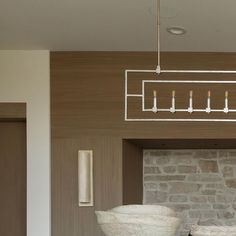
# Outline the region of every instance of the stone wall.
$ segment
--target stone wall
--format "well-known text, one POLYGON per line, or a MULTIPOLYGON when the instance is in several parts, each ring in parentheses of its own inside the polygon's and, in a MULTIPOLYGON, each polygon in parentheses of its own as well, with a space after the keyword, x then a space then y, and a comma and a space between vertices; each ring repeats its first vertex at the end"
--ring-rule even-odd
POLYGON ((144 150, 144 204, 156 204, 169 206, 174 209, 183 220, 183 224, 178 235, 187 236, 191 225, 193 224, 210 225, 236 225, 236 150, 186 150, 144 150))

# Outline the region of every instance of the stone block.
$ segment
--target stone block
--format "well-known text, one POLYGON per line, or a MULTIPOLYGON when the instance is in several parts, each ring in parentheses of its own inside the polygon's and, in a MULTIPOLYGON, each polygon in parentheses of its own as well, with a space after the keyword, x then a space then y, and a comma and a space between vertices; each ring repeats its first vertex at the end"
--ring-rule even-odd
POLYGON ((179 158, 179 157, 183 157, 192 158, 193 154, 195 150, 185 150, 181 149, 183 150, 173 150, 172 152, 172 156, 179 158))
POLYGON ((206 195, 215 195, 216 194, 216 190, 212 189, 204 189, 206 190, 202 190, 201 193, 201 194, 206 195))
POLYGON ((198 204, 192 204, 191 208, 194 209, 198 209, 202 210, 211 209, 211 204, 200 203, 198 204))
POLYGON ((192 218, 200 218, 201 216, 201 211, 197 210, 190 210, 189 213, 189 217, 192 218))
POLYGON ((226 188, 225 187, 225 185, 220 183, 208 183, 210 184, 206 184, 206 188, 220 189, 226 188))
POLYGON ((224 220, 225 225, 228 226, 234 226, 235 228, 236 224, 235 219, 227 219, 229 220, 224 220))
POLYGON ((203 159, 216 159, 217 157, 217 151, 211 150, 198 150, 196 151, 195 151, 193 156, 194 158, 203 159))
POLYGON ((230 150, 232 151, 228 151, 228 157, 234 157, 235 159, 236 155, 236 151, 234 150, 230 150))
POLYGON ((144 181, 177 181, 184 180, 185 178, 185 176, 183 175, 155 175, 153 176, 149 175, 144 177, 144 181))
POLYGON ((225 178, 230 178, 234 177, 234 168, 230 166, 225 166, 224 168, 223 166, 222 173, 225 178))
POLYGON ((162 203, 167 201, 167 194, 166 192, 154 191, 147 191, 145 197, 146 202, 150 204, 158 203, 162 203))
POLYGON ((199 166, 202 173, 218 173, 219 171, 218 165, 217 161, 209 160, 199 160, 199 166))
POLYGON ((144 183, 144 186, 145 190, 151 190, 149 189, 156 190, 157 190, 157 183, 144 183))
POLYGON ((194 196, 190 196, 190 201, 196 203, 207 203, 207 197, 206 196, 196 195, 194 196))
POLYGON ((229 203, 234 201, 235 199, 234 195, 231 195, 224 194, 220 195, 217 195, 216 198, 216 202, 221 203, 229 203))
POLYGON ((218 152, 218 158, 220 159, 229 157, 228 156, 228 152, 229 154, 228 150, 221 150, 219 151, 218 152))
POLYGON ((187 181, 198 182, 217 182, 222 181, 222 179, 219 175, 215 174, 205 174, 201 173, 203 174, 193 174, 189 175, 187 179, 189 180, 187 181))
POLYGON ((149 150, 149 155, 154 157, 158 157, 156 156, 160 157, 164 157, 171 156, 172 152, 173 151, 167 150, 149 150))
POLYGON ((198 223, 199 225, 204 226, 214 225, 215 226, 222 226, 223 225, 222 222, 216 219, 200 219, 198 223))
POLYGON ((209 219, 216 218, 217 216, 217 214, 215 210, 204 210, 201 212, 202 218, 209 219))
POLYGON ((157 167, 144 167, 144 174, 160 174, 161 172, 159 168, 160 167, 155 166, 157 167))
POLYGON ((145 157, 149 156, 150 150, 146 149, 144 149, 143 152, 143 157, 145 157))
POLYGON ((208 202, 211 203, 216 203, 216 199, 215 196, 208 196, 208 202))
POLYGON ((152 157, 148 156, 144 156, 143 159, 144 165, 155 165, 156 163, 155 164, 155 159, 152 157))
POLYGON ((163 171, 166 173, 175 173, 176 171, 176 166, 165 166, 164 168, 163 166, 163 171))
POLYGON ((177 169, 180 174, 195 173, 197 172, 197 167, 195 166, 191 166, 181 165, 177 167, 177 169))
POLYGON ((191 158, 188 156, 180 156, 178 157, 172 157, 172 161, 171 162, 176 165, 180 165, 182 164, 187 165, 191 165, 193 161, 192 156, 191 158))
POLYGON ((236 203, 232 205, 233 209, 236 210, 236 203))
POLYGON ((181 195, 171 195, 173 196, 169 196, 169 201, 172 202, 187 202, 188 199, 187 196, 181 195))
POLYGON ((220 164, 232 165, 236 165, 236 158, 229 158, 221 160, 220 159, 220 164))
POLYGON ((215 203, 214 205, 213 203, 213 209, 219 209, 220 210, 229 208, 231 206, 228 204, 215 203))
POLYGON ((193 193, 198 192, 201 186, 202 185, 194 183, 178 182, 172 182, 174 183, 169 183, 170 187, 170 193, 173 194, 178 194, 185 193, 185 194, 189 193, 193 193))
POLYGON ((217 215, 218 217, 218 219, 234 219, 235 217, 235 212, 230 211, 226 211, 222 210, 224 211, 218 211, 217 215))
POLYGON ((169 208, 170 207, 177 212, 181 212, 187 210, 189 210, 191 208, 189 204, 169 204, 169 208))
POLYGON ((227 187, 236 189, 236 179, 229 179, 231 180, 226 180, 226 183, 227 187))
POLYGON ((162 191, 167 191, 168 189, 168 184, 166 183, 159 183, 158 185, 158 189, 162 191))

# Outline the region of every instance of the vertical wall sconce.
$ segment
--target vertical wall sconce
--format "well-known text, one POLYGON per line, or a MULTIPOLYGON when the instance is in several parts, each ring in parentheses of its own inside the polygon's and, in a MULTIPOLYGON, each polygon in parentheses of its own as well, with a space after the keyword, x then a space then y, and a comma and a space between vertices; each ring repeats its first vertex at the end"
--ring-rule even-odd
POLYGON ((94 204, 93 184, 93 151, 91 150, 79 150, 78 153, 78 199, 79 203, 78 203, 80 207, 84 207, 93 206, 94 204))

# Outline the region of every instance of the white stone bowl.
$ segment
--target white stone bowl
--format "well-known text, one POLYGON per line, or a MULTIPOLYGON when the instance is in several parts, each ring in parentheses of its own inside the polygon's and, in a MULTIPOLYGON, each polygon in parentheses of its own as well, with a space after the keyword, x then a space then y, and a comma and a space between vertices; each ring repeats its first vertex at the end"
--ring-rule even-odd
POLYGON ((96 212, 98 223, 101 227, 102 231, 104 232, 106 236, 165 236, 175 236, 181 222, 178 218, 174 217, 159 215, 155 215, 125 214, 117 213, 109 211, 98 211, 96 212))
POLYGON ((236 236, 236 226, 203 226, 193 225, 191 229, 191 234, 194 236, 236 236))
POLYGON ((158 205, 126 205, 122 206, 119 206, 114 208, 108 211, 124 214, 128 214, 145 215, 156 215, 171 216, 175 217, 176 215, 175 211, 167 207, 158 205))

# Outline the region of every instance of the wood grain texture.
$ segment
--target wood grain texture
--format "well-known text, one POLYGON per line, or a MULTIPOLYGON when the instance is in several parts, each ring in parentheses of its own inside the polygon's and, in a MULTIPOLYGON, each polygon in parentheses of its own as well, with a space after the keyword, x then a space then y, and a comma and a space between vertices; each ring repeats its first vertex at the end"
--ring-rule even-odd
POLYGON ((124 205, 131 204, 142 204, 143 202, 143 151, 142 147, 136 146, 138 145, 133 144, 126 140, 123 140, 123 192, 123 203, 124 205))
POLYGON ((63 236, 69 235, 73 236, 84 235, 82 236, 103 235, 96 222, 95 210, 105 210, 122 204, 122 175, 121 177, 122 169, 122 146, 120 139, 104 136, 105 137, 89 136, 78 136, 77 139, 54 139, 52 144, 52 208, 53 212, 52 217, 52 235, 63 236), (78 160, 77 156, 78 150, 93 150, 94 172, 94 193, 95 207, 78 207, 78 160))
MULTIPOLYGON (((188 123, 172 122, 144 122, 130 123, 124 121, 124 70, 128 68, 135 69, 153 69, 156 65, 156 53, 102 53, 88 52, 70 53, 56 52, 51 54, 51 74, 52 124, 52 133, 53 137, 75 137, 80 134, 86 134, 114 135, 126 138, 197 138, 236 138, 236 132, 232 132, 236 127, 235 123, 212 123, 206 122, 200 123, 192 122, 188 123)), ((168 69, 236 69, 236 54, 218 53, 163 53, 162 58, 163 68, 168 69)), ((217 76, 207 75, 203 78, 213 79, 217 76)), ((235 76, 225 76, 221 79, 230 78, 235 80, 235 76)), ((185 78, 186 80, 186 75, 178 75, 178 79, 185 78)), ((205 92, 201 94, 202 89, 197 96, 205 96, 205 92)), ((170 75, 164 75, 167 80, 170 75)), ((217 97, 221 101, 223 100, 217 97)))
POLYGON ((0 198, 0 235, 9 236, 26 236, 26 127, 25 122, 0 122, 0 187, 1 191, 0 198))
MULTIPOLYGON (((211 123, 205 122, 201 123, 193 122, 187 123, 171 122, 124 122, 124 69, 155 69, 157 64, 156 53, 100 52, 52 52, 51 57, 51 79, 52 153, 52 228, 53 236, 93 236, 102 235, 96 223, 94 212, 96 208, 104 210, 123 203, 123 191, 122 180, 123 176, 122 161, 122 140, 129 139, 177 140, 196 139, 200 140, 209 139, 231 139, 233 143, 236 138, 236 123, 211 123), (84 208, 80 209, 77 205, 77 178, 76 165, 77 151, 79 149, 93 149, 95 156, 95 180, 95 209, 84 208)), ((236 53, 162 53, 162 69, 215 69, 236 70, 236 53)), ((236 80, 235 76, 220 76, 204 75, 204 79, 227 79, 236 80)), ((133 92, 140 88, 140 79, 138 75, 137 77, 128 89, 133 92)), ((204 97, 207 90, 199 87, 194 96, 204 97)), ((215 95, 216 106, 221 106, 221 90, 217 90, 219 95, 215 95)), ((186 79, 186 75, 171 75, 173 79, 186 79)), ((134 113, 139 101, 130 102, 134 113)), ((236 88, 231 88, 230 96, 236 96, 236 88)), ((191 87, 184 87, 183 91, 188 91, 191 87)), ((173 89, 168 87, 161 90, 166 91, 173 89)), ((170 79, 170 75, 164 75, 165 79, 170 79)), ((233 97, 232 102, 236 104, 236 97, 233 97)), ((178 90, 178 94, 182 91, 178 90)))
POLYGON ((26 118, 26 103, 0 103, 0 118, 1 120, 6 119, 18 119, 25 120, 26 118))

